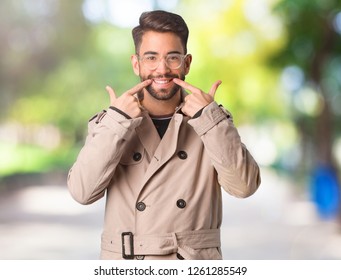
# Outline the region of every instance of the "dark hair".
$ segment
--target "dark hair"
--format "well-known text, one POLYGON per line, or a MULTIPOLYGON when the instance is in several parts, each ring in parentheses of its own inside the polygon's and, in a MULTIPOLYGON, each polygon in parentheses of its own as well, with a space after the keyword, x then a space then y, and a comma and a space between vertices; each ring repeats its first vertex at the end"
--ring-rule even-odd
POLYGON ((187 43, 189 32, 188 28, 185 22, 182 17, 176 14, 160 10, 156 10, 142 13, 139 19, 139 25, 133 28, 132 32, 135 48, 136 53, 138 53, 142 40, 143 34, 148 31, 154 31, 163 33, 167 32, 171 32, 176 34, 180 39, 182 43, 184 48, 185 54, 187 53, 187 43))

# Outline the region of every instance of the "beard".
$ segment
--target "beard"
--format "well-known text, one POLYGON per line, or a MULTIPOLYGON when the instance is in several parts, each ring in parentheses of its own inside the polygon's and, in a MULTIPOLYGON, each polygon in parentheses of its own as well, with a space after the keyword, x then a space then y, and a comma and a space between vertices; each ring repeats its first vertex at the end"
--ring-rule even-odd
MULTIPOLYGON (((150 85, 145 88, 150 95, 157 100, 164 101, 169 100, 174 97, 181 87, 178 85, 174 83, 174 85, 169 89, 156 89, 151 85, 150 85)), ((181 74, 177 75, 170 75, 154 76, 150 75, 146 77, 140 77, 141 81, 148 80, 146 79, 163 78, 171 79, 174 78, 178 78, 182 80, 185 80, 185 75, 181 74)))

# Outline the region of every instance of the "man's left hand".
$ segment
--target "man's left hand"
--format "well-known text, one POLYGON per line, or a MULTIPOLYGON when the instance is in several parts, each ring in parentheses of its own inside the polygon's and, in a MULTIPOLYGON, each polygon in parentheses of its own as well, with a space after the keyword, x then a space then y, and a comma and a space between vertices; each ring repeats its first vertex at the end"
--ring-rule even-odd
POLYGON ((209 104, 214 101, 214 97, 217 90, 217 89, 221 83, 220 79, 214 83, 211 88, 208 94, 186 82, 182 80, 175 78, 174 77, 173 81, 180 86, 186 90, 190 91, 192 94, 187 95, 184 101, 184 104, 182 108, 182 112, 190 117, 192 117, 203 108, 207 106, 209 104))

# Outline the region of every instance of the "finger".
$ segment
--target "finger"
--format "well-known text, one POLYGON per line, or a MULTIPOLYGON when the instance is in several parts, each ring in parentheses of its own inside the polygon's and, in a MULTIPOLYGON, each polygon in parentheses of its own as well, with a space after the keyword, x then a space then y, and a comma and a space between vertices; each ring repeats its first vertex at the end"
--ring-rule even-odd
POLYGON ((106 86, 106 89, 109 95, 110 99, 110 104, 113 104, 116 99, 117 99, 116 95, 114 91, 110 86, 106 86))
POLYGON ((193 93, 197 92, 201 92, 202 91, 198 88, 197 88, 190 84, 180 79, 176 78, 173 79, 174 83, 175 83, 187 90, 188 90, 193 93))
POLYGON ((209 94, 213 99, 214 97, 216 92, 219 86, 221 85, 222 81, 219 80, 215 82, 212 86, 209 92, 209 94))
POLYGON ((138 84, 129 90, 124 93, 126 95, 133 95, 137 93, 152 83, 152 81, 153 80, 149 79, 147 80, 146 80, 138 84))

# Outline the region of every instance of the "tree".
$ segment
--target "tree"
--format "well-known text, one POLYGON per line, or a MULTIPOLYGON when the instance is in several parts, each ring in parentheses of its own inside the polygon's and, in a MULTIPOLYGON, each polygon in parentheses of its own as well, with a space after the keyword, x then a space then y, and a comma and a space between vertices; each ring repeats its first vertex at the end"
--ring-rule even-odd
POLYGON ((291 87, 291 99, 296 107, 293 117, 302 135, 302 148, 307 151, 302 159, 303 172, 312 173, 314 186, 333 193, 330 197, 333 209, 328 210, 335 211, 339 203, 339 191, 334 188, 339 185, 337 177, 337 166, 333 157, 333 141, 341 132, 339 123, 341 119, 340 103, 341 93, 341 79, 339 74, 341 70, 341 61, 340 57, 341 47, 341 4, 339 0, 318 0, 314 1, 306 0, 281 0, 274 10, 280 15, 286 27, 287 39, 285 47, 271 59, 272 66, 284 68, 290 66, 295 68, 297 72, 291 72, 291 78, 285 80, 289 84, 298 79, 297 74, 302 73, 302 78, 296 87, 291 87), (296 102, 307 98, 314 98, 313 108, 305 108, 304 102, 296 102), (321 170, 325 170, 324 174, 321 178, 321 170), (306 156, 312 154, 312 159, 306 156), (336 201, 331 197, 337 196, 336 201))
POLYGON ((80 47, 86 39, 88 27, 86 24, 81 12, 82 0, 72 1, 59 1, 55 0, 39 1, 15 1, 6 0, 1 1, 0 18, 0 38, 2 43, 0 47, 0 71, 1 94, 0 117, 4 118, 19 97, 34 94, 41 85, 45 78, 64 61, 66 57, 72 57, 79 54, 80 47))

